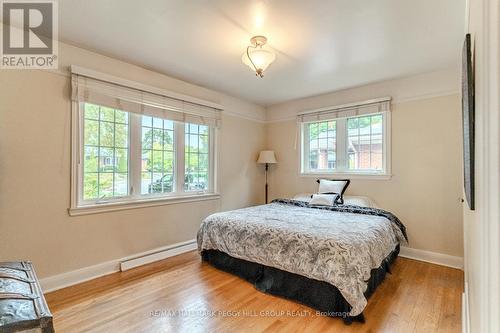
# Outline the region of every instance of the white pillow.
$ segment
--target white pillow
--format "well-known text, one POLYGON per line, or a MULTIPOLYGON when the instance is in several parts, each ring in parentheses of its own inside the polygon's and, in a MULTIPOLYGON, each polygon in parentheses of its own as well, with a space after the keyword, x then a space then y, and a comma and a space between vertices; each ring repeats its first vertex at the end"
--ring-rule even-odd
POLYGON ((301 193, 297 194, 291 199, 299 201, 310 202, 312 197, 313 193, 301 193))
POLYGON ((319 182, 319 186, 318 193, 336 193, 341 194, 347 186, 349 182, 348 180, 333 180, 319 179, 318 182, 319 182))
POLYGON ((368 197, 364 196, 344 196, 344 205, 353 205, 372 208, 379 208, 375 201, 368 197))
POLYGON ((333 206, 338 196, 338 194, 314 194, 313 193, 312 198, 309 202, 310 205, 322 205, 333 206))
MULTIPOLYGON (((344 196, 344 204, 347 205, 355 205, 365 207, 375 208, 379 208, 379 207, 374 200, 366 196, 344 196)), ((307 202, 309 203, 312 199, 313 193, 300 193, 291 198, 294 200, 307 202)))
POLYGON ((350 182, 350 180, 336 180, 318 179, 319 186, 318 191, 319 194, 330 194, 335 193, 339 194, 339 196, 336 203, 340 204, 344 203, 343 199, 343 195, 348 186, 350 182))

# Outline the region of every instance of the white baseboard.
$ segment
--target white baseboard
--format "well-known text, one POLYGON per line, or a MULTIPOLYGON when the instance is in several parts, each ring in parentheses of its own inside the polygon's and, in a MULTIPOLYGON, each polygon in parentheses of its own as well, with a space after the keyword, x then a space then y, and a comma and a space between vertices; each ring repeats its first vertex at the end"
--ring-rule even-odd
POLYGON ((43 291, 45 293, 60 289, 67 287, 115 272, 119 271, 119 261, 109 261, 103 263, 60 274, 40 279, 40 284, 43 291))
POLYGON ((86 267, 76 270, 40 279, 41 286, 44 293, 50 292, 77 284, 122 270, 128 269, 180 254, 186 252, 196 249, 196 240, 191 240, 162 247, 139 253, 129 256, 86 267))
POLYGON ((450 267, 454 268, 463 269, 463 257, 460 257, 423 250, 406 247, 401 247, 399 256, 404 257, 417 260, 431 263, 450 267))

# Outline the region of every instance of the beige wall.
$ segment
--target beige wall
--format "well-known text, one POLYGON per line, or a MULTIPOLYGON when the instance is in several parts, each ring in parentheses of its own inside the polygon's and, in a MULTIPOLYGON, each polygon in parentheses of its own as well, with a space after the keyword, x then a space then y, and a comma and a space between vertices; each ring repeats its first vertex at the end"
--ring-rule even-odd
MULTIPOLYGON (((392 171, 393 177, 389 180, 365 180, 353 179, 347 193, 354 195, 366 195, 372 198, 383 208, 395 213, 407 227, 410 240, 410 247, 430 251, 457 256, 463 256, 461 204, 460 199, 462 194, 461 169, 461 116, 460 101, 458 95, 444 96, 392 104, 392 171)), ((275 149, 279 163, 272 167, 270 178, 271 198, 292 196, 300 192, 313 192, 317 190, 316 178, 300 177, 298 173, 298 154, 294 147, 296 123, 293 119, 289 121, 272 123, 267 126, 268 149, 275 149)), ((285 106, 274 106, 280 112, 287 112, 285 106)), ((333 104, 326 102, 323 106, 333 104)))
POLYGON ((194 238, 201 220, 215 211, 238 208, 262 202, 263 198, 260 187, 254 185, 263 183, 263 172, 255 162, 258 152, 265 147, 265 124, 229 115, 238 114, 252 119, 264 116, 264 109, 237 99, 174 79, 128 64, 63 44, 60 52, 61 72, 0 70, 0 260, 28 259, 33 261, 40 277, 50 276, 194 238), (76 64, 129 79, 220 103, 225 106, 220 133, 220 156, 222 164, 220 170, 221 199, 192 203, 177 204, 74 217, 70 217, 67 212, 70 202, 70 79, 63 70, 70 64, 76 64))

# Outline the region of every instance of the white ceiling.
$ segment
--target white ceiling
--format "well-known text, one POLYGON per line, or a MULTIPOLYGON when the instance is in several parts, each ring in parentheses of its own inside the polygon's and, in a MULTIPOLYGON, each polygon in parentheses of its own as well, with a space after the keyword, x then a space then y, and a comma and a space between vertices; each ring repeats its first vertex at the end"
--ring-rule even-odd
POLYGON ((270 1, 228 0, 146 0, 61 0, 59 4, 59 34, 62 41, 92 50, 197 84, 265 105, 389 79, 458 66, 464 30, 465 0, 282 0, 270 1), (251 35, 264 34, 277 55, 275 61, 268 69, 263 79, 255 77, 249 68, 240 61, 251 35))

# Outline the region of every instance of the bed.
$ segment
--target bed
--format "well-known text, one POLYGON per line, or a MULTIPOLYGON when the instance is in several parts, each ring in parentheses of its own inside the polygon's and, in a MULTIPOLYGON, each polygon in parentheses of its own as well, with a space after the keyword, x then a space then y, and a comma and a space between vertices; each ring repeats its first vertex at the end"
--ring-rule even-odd
POLYGON ((309 205, 307 197, 302 198, 274 200, 269 204, 213 214, 203 221, 197 235, 198 248, 203 260, 218 268, 235 274, 251 282, 259 290, 303 303, 329 316, 342 317, 347 324, 353 321, 364 321, 363 312, 368 298, 382 281, 399 252, 400 244, 407 241, 406 229, 396 216, 382 209, 350 204, 327 206, 309 205))

